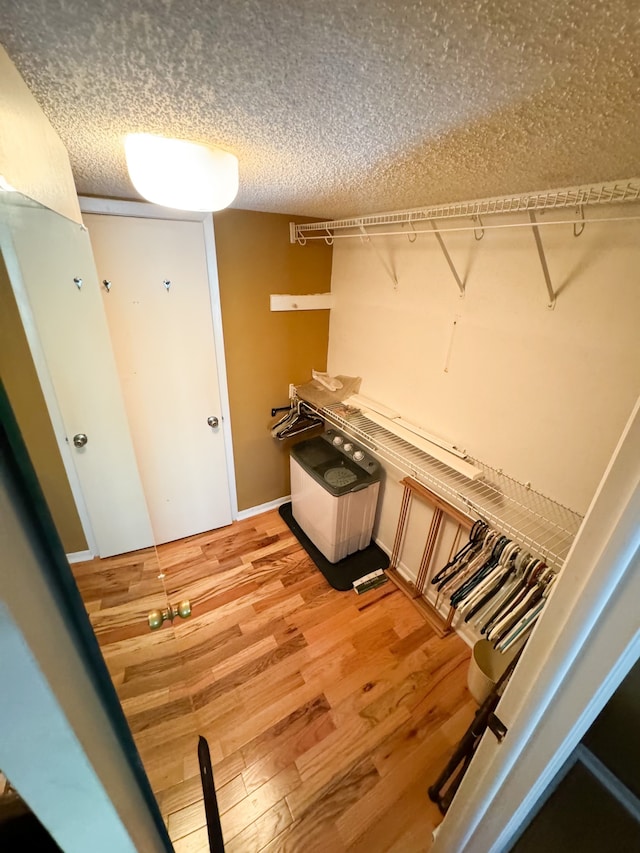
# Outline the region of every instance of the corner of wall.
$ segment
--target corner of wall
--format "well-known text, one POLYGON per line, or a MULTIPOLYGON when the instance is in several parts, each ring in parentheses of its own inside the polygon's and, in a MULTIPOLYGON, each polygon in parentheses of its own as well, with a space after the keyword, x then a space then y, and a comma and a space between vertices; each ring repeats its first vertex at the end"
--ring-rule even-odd
POLYGON ((82 219, 67 151, 5 50, 0 45, 0 172, 7 182, 21 193, 72 220, 81 223, 82 219))

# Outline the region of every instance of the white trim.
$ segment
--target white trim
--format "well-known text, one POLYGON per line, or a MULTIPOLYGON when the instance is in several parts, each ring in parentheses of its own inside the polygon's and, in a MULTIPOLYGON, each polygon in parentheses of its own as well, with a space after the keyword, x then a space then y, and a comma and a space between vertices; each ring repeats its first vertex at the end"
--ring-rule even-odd
MULTIPOLYGON (((391 557, 391 551, 381 539, 377 537, 373 537, 373 541, 385 552, 387 556, 391 557)), ((400 573, 404 576, 403 572, 400 573)), ((409 580, 409 577, 405 578, 409 580)))
POLYGON ((79 196, 80 209, 82 213, 123 216, 137 218, 202 222, 213 215, 209 213, 197 211, 183 211, 164 207, 144 202, 123 201, 79 196))
POLYGON ((72 495, 89 551, 94 555, 98 554, 98 549, 81 485, 69 443, 53 384, 28 295, 22 276, 19 262, 16 256, 9 229, 2 225, 2 231, 9 233, 9 239, 2 239, 2 253, 36 372, 41 388, 72 495))
POLYGON ((616 688, 640 652, 640 638, 634 606, 639 591, 640 532, 637 525, 640 507, 640 399, 615 451, 544 612, 532 634, 519 665, 507 687, 497 710, 509 733, 500 745, 490 735, 484 737, 445 819, 433 852, 485 850, 494 852, 503 851, 552 778, 616 688))
POLYGON ((543 772, 513 813, 491 849, 490 853, 501 853, 523 832, 525 820, 536 813, 538 805, 546 796, 547 789, 578 746, 580 741, 639 657, 640 653, 640 632, 603 682, 600 689, 592 698, 543 772))
POLYGON ((581 744, 576 749, 577 758, 597 779, 608 791, 633 817, 636 822, 640 824, 640 801, 608 767, 590 750, 581 744))
POLYGON ((214 342, 216 356, 221 412, 221 422, 225 448, 225 455, 227 470, 227 478, 232 518, 237 514, 238 508, 230 408, 220 295, 213 217, 210 213, 203 223, 206 260, 208 273, 214 342))
POLYGON ((96 555, 90 550, 86 550, 79 552, 74 552, 66 554, 67 561, 72 564, 89 561, 93 559, 96 555))
POLYGON ((213 218, 212 213, 208 212, 175 210, 144 202, 120 201, 79 196, 81 213, 132 217, 136 218, 199 222, 202 224, 212 317, 213 337, 216 357, 221 411, 220 415, 224 445, 231 514, 231 521, 237 517, 237 494, 226 364, 217 262, 213 218))
POLYGON ((235 520, 241 521, 272 510, 277 508, 291 500, 291 496, 288 495, 263 504, 240 511, 238 511, 235 520))

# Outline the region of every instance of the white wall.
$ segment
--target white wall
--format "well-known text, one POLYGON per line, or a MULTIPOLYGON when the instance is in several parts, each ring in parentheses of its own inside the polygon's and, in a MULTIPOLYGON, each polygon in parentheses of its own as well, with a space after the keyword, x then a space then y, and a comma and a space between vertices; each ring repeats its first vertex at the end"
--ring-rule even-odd
POLYGON ((490 732, 484 736, 441 827, 433 853, 477 853, 501 853, 530 810, 636 660, 640 652, 640 635, 637 607, 640 590, 640 408, 638 403, 603 479, 546 608, 505 691, 496 712, 509 731, 501 745, 490 732))
POLYGON ((18 191, 73 220, 81 223, 81 216, 68 156, 66 150, 3 48, 0 45, 0 175, 18 191))
POLYGON ((121 747, 49 587, 42 555, 33 540, 11 484, 5 481, 5 464, 0 471, 0 600, 0 678, 4 688, 0 706, 0 767, 65 853, 157 851, 165 849, 121 747))
MULTIPOLYGON (((471 232, 442 235, 468 291, 462 300, 434 236, 421 234, 412 245, 406 237, 378 238, 376 245, 394 265, 399 284, 396 290, 372 248, 359 240, 335 240, 332 282, 335 306, 331 313, 328 372, 362 376, 362 393, 389 405, 423 427, 466 448, 468 453, 584 514, 640 390, 640 282, 640 223, 588 223, 582 236, 574 239, 571 224, 540 229, 557 298, 556 310, 548 310, 545 285, 530 227, 488 231, 478 243, 471 232)), ((587 216, 639 216, 640 204, 587 210, 587 216)), ((382 509, 381 531, 394 527, 382 509)), ((525 217, 514 215, 501 222, 525 222, 525 217)))

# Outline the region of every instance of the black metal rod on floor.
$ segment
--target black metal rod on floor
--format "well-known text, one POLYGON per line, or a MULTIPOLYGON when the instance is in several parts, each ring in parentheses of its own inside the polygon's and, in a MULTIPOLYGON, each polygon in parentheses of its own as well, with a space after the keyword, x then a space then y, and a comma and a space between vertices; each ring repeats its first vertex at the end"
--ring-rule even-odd
POLYGON ((500 700, 503 691, 523 651, 524 645, 508 665, 487 697, 476 712, 474 718, 439 777, 428 790, 428 796, 436 804, 444 815, 447 811, 455 795, 469 766, 482 737, 488 727, 490 718, 500 700))
POLYGON ((224 853, 224 844, 220 819, 214 783, 210 753, 207 740, 200 735, 198 745, 198 754, 204 799, 205 812, 208 832, 210 853, 224 853))

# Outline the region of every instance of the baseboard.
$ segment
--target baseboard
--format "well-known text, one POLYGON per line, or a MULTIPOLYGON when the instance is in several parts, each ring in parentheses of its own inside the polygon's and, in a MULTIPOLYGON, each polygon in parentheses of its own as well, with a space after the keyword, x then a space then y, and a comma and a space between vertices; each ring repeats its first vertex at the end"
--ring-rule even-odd
POLYGON ((275 509, 291 500, 291 496, 288 495, 269 502, 240 511, 237 512, 236 520, 240 521, 269 511, 275 509))
POLYGON ((84 550, 86 551, 76 552, 66 554, 67 560, 71 564, 92 560, 95 556, 91 550, 84 550))

